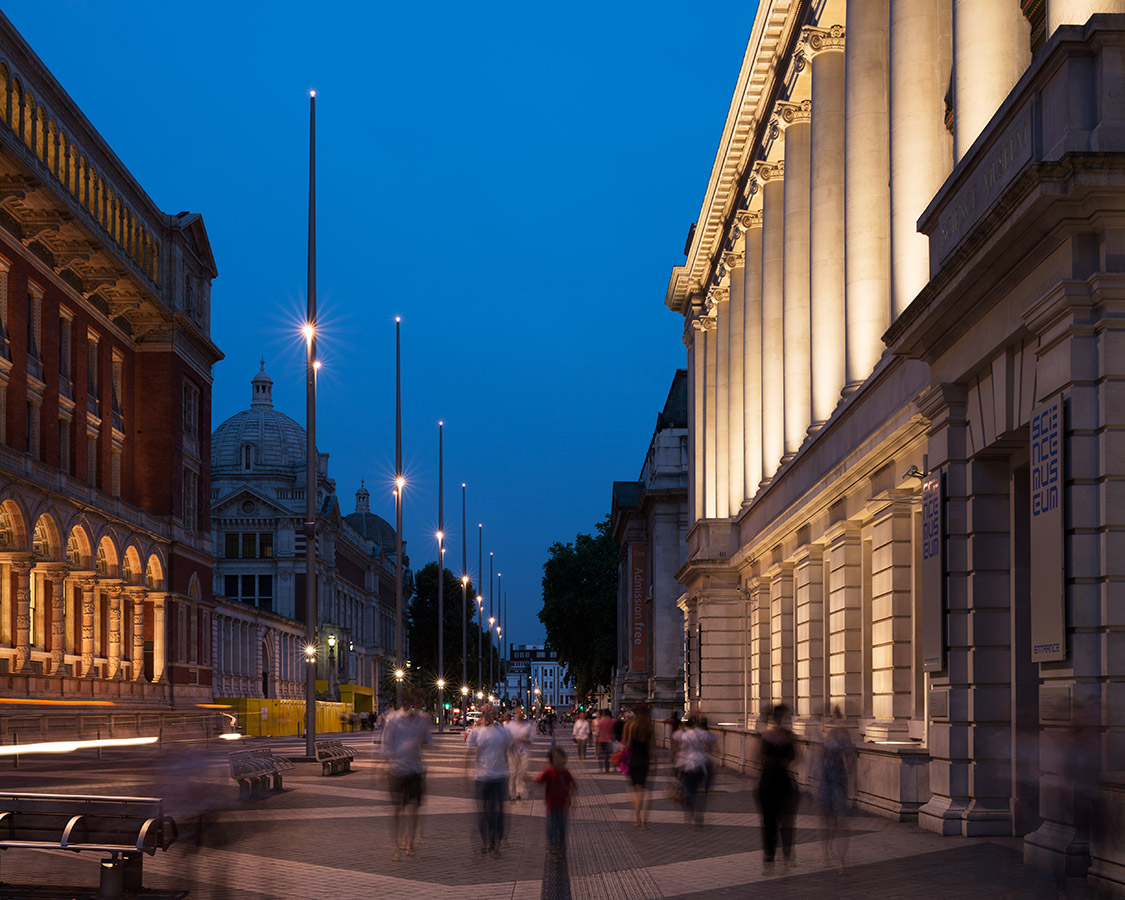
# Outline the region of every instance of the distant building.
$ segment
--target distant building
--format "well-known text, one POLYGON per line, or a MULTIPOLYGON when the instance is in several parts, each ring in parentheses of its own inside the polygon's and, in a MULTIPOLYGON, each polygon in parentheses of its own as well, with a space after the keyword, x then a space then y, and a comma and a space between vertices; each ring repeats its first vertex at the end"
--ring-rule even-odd
MULTIPOLYGON (((273 383, 263 365, 252 381, 252 404, 217 427, 212 440, 212 529, 216 560, 214 590, 218 603, 214 628, 216 697, 305 698, 305 519, 306 429, 273 406, 273 383)), ((357 709, 371 709, 370 699, 381 682, 385 659, 393 666, 395 647, 395 533, 393 527, 369 510, 369 494, 362 486, 356 494, 356 511, 344 517, 340 512, 334 481, 328 477, 328 453, 318 454, 317 510, 318 676, 320 698, 356 702, 357 709)))
POLYGON ((521 699, 525 706, 551 706, 557 708, 569 708, 575 704, 574 688, 564 667, 558 661, 557 652, 542 645, 519 644, 509 647, 511 661, 507 676, 506 685, 508 697, 518 703, 521 699))
POLYGON ((216 268, 202 219, 195 213, 166 214, 157 207, 7 19, 0 13, 0 666, 7 696, 112 698, 117 705, 166 706, 210 699, 212 556, 204 507, 209 488, 211 367, 223 355, 210 340, 210 291, 216 268))
POLYGON ((687 371, 676 371, 664 408, 659 414, 638 482, 614 482, 610 532, 621 548, 618 603, 618 653, 615 691, 617 708, 627 708, 642 701, 651 704, 653 715, 662 718, 684 709, 684 618, 677 604, 682 592, 675 575, 687 559, 688 495, 688 423, 687 371))

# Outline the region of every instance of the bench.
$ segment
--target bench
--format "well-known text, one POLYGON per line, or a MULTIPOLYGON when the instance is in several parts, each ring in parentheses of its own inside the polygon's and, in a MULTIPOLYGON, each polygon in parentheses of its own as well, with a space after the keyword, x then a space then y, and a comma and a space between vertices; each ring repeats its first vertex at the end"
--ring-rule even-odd
POLYGON ((282 773, 293 769, 295 765, 287 758, 274 756, 270 748, 254 749, 237 751, 230 753, 230 776, 238 783, 240 791, 240 799, 250 799, 270 790, 279 791, 283 788, 282 773))
POLYGON ((341 741, 319 741, 314 743, 317 762, 322 763, 322 775, 330 775, 344 774, 350 772, 351 760, 359 754, 356 750, 346 746, 341 741))
POLYGON ((174 820, 163 813, 163 799, 147 797, 71 795, 0 792, 0 850, 19 848, 32 849, 59 849, 73 852, 96 851, 112 854, 101 864, 100 898, 120 898, 125 891, 136 893, 142 890, 143 854, 154 855, 157 849, 166 850, 179 836, 174 820))

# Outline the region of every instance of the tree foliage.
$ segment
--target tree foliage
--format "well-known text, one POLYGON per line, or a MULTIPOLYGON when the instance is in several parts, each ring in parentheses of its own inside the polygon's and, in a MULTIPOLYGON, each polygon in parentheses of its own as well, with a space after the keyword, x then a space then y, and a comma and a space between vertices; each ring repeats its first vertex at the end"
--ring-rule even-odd
POLYGON ((550 557, 545 563, 542 584, 543 607, 538 616, 546 628, 548 644, 558 653, 559 661, 566 666, 580 702, 595 692, 599 685, 609 685, 617 652, 617 603, 619 547, 610 534, 610 519, 608 515, 596 527, 596 535, 579 533, 573 543, 553 543, 549 549, 550 557))
MULTIPOLYGON (((436 683, 439 673, 437 664, 438 650, 438 597, 437 562, 430 562, 415 574, 415 589, 408 608, 407 636, 409 641, 410 681, 423 690, 428 703, 436 699, 436 683)), ((444 620, 444 661, 443 672, 446 683, 445 697, 447 702, 459 705, 462 668, 462 596, 460 579, 445 568, 443 590, 444 620)), ((466 592, 467 660, 468 678, 471 686, 477 688, 478 644, 482 650, 482 675, 487 682, 489 669, 488 632, 479 626, 476 616, 476 589, 470 581, 466 592)), ((499 657, 494 638, 492 651, 494 676, 500 680, 499 657)))

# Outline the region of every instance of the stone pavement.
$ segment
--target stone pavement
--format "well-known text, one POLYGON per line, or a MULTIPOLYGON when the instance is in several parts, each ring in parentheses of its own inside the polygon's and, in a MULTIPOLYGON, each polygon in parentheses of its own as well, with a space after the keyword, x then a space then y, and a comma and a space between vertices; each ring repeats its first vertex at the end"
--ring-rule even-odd
MULTIPOLYGON (((182 829, 181 841, 168 852, 145 859, 145 887, 190 890, 190 900, 367 900, 386 897, 398 900, 574 898, 580 900, 747 897, 765 891, 775 898, 1024 898, 1087 897, 1082 882, 1058 886, 1050 876, 1021 866, 1019 840, 944 838, 871 816, 855 814, 846 821, 851 837, 846 871, 825 863, 813 815, 799 814, 795 865, 763 874, 759 818, 750 780, 721 771, 709 799, 705 827, 692 828, 668 798, 668 767, 657 760, 648 830, 634 828, 628 786, 620 774, 600 772, 594 760, 570 762, 580 788, 569 824, 569 848, 564 871, 552 870, 545 843, 545 814, 540 792, 533 786, 509 806, 508 835, 498 860, 480 856, 472 784, 466 775, 464 747, 459 734, 435 735, 416 856, 392 861, 391 808, 370 733, 335 735, 360 750, 352 774, 324 778, 315 764, 299 763, 281 794, 240 802, 226 762, 227 743, 116 755, 22 759, 20 768, 2 769, 7 790, 163 795, 182 829), (186 812, 203 806, 209 809, 200 822, 186 812)), ((4 853, 0 878, 6 884, 96 885, 99 855, 17 850, 4 853)), ((254 740, 243 746, 272 746, 276 752, 303 753, 304 745, 293 740, 254 740)), ((544 765, 548 742, 539 737, 529 771, 534 776, 544 765)))

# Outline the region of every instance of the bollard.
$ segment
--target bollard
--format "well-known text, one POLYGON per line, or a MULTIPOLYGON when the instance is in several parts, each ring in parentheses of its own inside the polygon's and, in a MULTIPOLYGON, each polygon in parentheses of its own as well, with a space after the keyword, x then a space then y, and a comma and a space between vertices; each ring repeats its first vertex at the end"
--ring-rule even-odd
MULTIPOLYGON (((19 765, 19 756, 18 751, 13 755, 13 767, 18 769, 19 765)), ((13 744, 18 747, 18 732, 13 732, 13 744)))
POLYGON ((102 748, 100 744, 101 736, 101 732, 100 727, 97 731, 97 739, 99 743, 97 750, 97 759, 100 760, 102 759, 102 748))
POLYGON ((161 726, 158 730, 158 753, 162 755, 163 751, 163 727, 161 726))
POLYGON ((108 859, 102 860, 100 866, 99 890, 97 896, 98 900, 119 900, 123 894, 124 884, 122 860, 115 856, 108 859))

